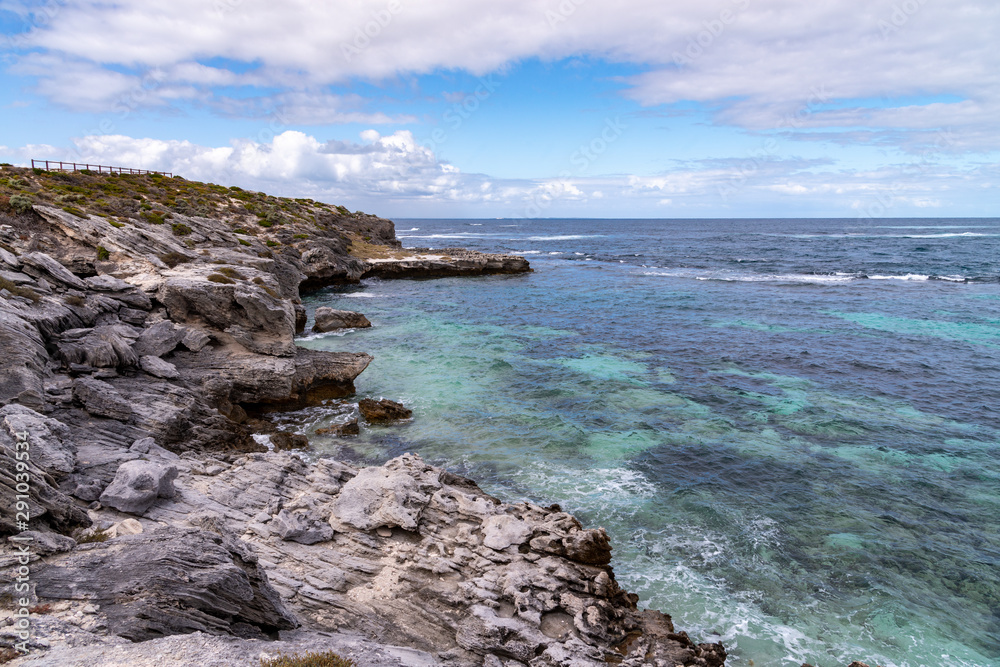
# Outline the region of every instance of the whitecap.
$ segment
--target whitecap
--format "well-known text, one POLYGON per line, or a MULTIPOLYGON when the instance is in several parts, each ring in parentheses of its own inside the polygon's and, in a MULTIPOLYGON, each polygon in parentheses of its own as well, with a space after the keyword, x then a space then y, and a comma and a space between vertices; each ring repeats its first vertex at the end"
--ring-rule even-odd
POLYGON ((914 274, 907 274, 903 276, 868 275, 868 278, 874 280, 893 280, 916 281, 926 281, 930 279, 930 275, 914 274))
POLYGON ((527 237, 526 240, 533 241, 542 241, 565 240, 573 240, 604 237, 606 235, 561 235, 557 236, 537 236, 527 237))

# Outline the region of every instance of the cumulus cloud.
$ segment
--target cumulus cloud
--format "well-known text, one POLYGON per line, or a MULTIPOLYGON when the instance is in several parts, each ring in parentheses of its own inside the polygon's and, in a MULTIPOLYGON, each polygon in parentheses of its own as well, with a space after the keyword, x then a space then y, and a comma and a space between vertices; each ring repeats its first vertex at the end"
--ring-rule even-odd
POLYGON ((631 174, 538 179, 492 178, 484 174, 466 173, 439 159, 431 149, 417 143, 407 130, 384 135, 372 129, 362 132, 358 141, 324 141, 299 131, 285 130, 266 142, 235 140, 224 146, 204 146, 190 142, 112 135, 94 135, 77 139, 72 148, 33 144, 11 151, 27 158, 47 158, 167 171, 190 178, 298 197, 306 196, 390 216, 417 217, 424 215, 485 215, 507 217, 617 216, 655 210, 667 215, 750 214, 759 206, 772 210, 800 211, 805 199, 821 215, 872 215, 917 213, 941 206, 954 207, 989 194, 974 192, 983 183, 1000 182, 1000 168, 995 163, 953 168, 934 162, 916 161, 867 170, 837 168, 830 160, 769 157, 742 160, 719 159, 678 162, 666 173, 648 176, 631 174))
MULTIPOLYGON (((709 0, 695 4, 681 0, 625 0, 613 4, 568 0, 513 0, 485 5, 456 0, 417 4, 400 0, 359 0, 319 3, 296 0, 277 4, 268 0, 183 0, 152 4, 142 0, 66 0, 52 17, 22 40, 46 53, 45 73, 32 53, 22 62, 40 77, 39 92, 63 103, 88 109, 119 94, 135 82, 120 69, 164 71, 168 78, 158 99, 189 97, 213 85, 248 85, 300 92, 359 79, 379 81, 394 77, 454 69, 485 75, 527 58, 557 59, 584 56, 637 65, 646 70, 623 81, 625 94, 649 107, 694 101, 714 105, 718 122, 754 129, 773 128, 823 89, 831 101, 853 101, 849 108, 812 114, 811 127, 919 129, 934 123, 977 127, 1000 114, 1000 51, 992 47, 1000 21, 1000 6, 991 0, 934 3, 923 0, 850 0, 834 3, 804 3, 797 0, 709 0), (874 97, 951 95, 959 99, 943 108, 888 107, 874 97)), ((321 96, 312 101, 301 97, 295 111, 307 123, 339 122, 361 117, 357 109, 324 111, 321 96)))

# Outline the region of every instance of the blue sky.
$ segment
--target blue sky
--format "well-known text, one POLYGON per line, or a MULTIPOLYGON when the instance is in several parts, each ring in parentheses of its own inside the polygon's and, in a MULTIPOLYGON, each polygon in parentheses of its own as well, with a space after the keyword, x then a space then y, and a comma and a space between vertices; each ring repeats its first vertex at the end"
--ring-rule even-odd
POLYGON ((876 0, 802 3, 797 0, 709 0, 701 3, 641 0, 508 0, 491 3, 391 0, 313 3, 302 0, 183 0, 156 4, 134 0, 1 0, 0 160, 25 165, 31 158, 85 161, 171 171, 190 178, 328 201, 390 217, 822 217, 997 216, 1000 199, 1000 115, 1000 5, 993 1, 876 0))

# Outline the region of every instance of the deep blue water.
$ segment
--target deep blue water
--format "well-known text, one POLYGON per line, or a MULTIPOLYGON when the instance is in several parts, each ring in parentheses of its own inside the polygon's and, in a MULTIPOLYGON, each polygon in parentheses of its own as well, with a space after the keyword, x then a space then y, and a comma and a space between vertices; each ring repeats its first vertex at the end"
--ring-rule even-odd
MULTIPOLYGON (((731 665, 845 665, 853 659, 886 666, 1000 665, 1000 220, 889 220, 860 224, 854 220, 397 220, 397 233, 406 246, 459 247, 525 253, 536 271, 530 275, 420 281, 378 281, 317 292, 307 303, 362 311, 374 322, 372 329, 308 337, 300 344, 324 349, 368 351, 377 359, 357 381, 358 393, 401 400, 416 410, 412 423, 365 429, 354 439, 311 438, 319 448, 364 462, 379 462, 408 450, 467 475, 506 500, 557 502, 589 525, 605 525, 614 540, 614 569, 621 583, 703 640, 722 640, 731 649, 731 665)), ((350 407, 331 405, 286 416, 306 433, 343 419, 350 407)))

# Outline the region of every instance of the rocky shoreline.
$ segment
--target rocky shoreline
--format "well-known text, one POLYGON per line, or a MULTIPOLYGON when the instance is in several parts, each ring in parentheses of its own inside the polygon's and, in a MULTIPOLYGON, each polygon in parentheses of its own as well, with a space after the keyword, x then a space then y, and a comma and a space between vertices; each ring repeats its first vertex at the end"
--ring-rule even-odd
POLYGON ((524 258, 454 250, 401 252, 390 221, 360 215, 294 220, 248 237, 236 220, 173 212, 168 225, 146 218, 97 214, 39 203, 17 209, 0 200, 0 478, 2 547, 0 551, 0 660, 39 665, 248 664, 263 655, 333 648, 359 665, 723 665, 726 651, 718 644, 695 644, 660 612, 644 611, 614 581, 610 546, 603 529, 587 529, 558 507, 501 503, 467 480, 406 454, 378 467, 360 468, 279 449, 307 444, 300 435, 277 433, 266 412, 353 395, 353 381, 372 359, 364 353, 330 353, 299 348, 293 341, 307 321, 298 292, 373 276, 411 278, 529 271, 524 258), (352 238, 359 245, 378 243, 395 255, 369 262, 350 253, 352 238))

